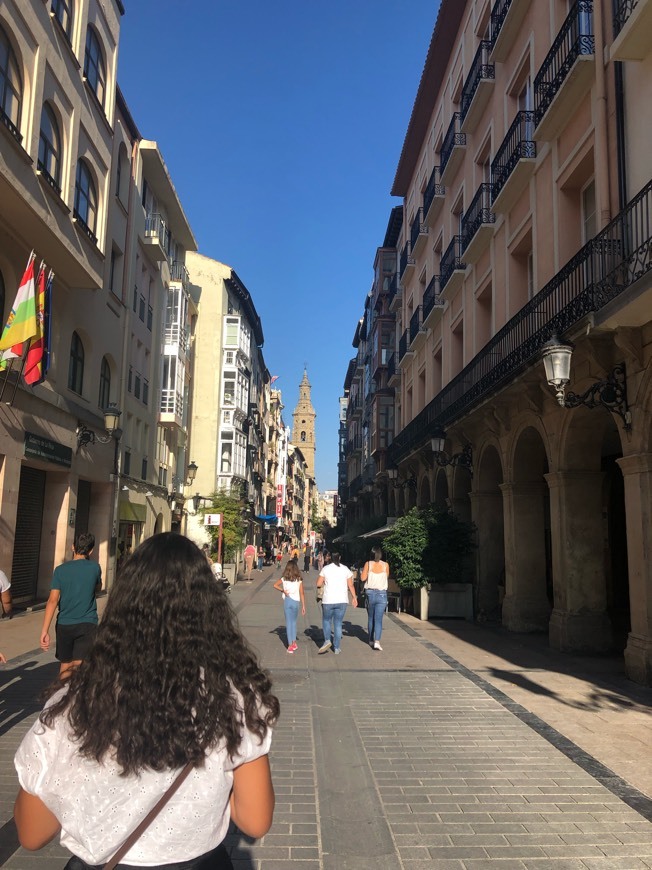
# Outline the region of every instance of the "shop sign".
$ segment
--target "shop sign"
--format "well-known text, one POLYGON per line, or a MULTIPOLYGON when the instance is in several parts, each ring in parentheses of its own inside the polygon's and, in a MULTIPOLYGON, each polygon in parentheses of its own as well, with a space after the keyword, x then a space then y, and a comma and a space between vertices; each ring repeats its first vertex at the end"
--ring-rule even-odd
POLYGON ((204 514, 204 526, 221 526, 222 514, 218 513, 213 514, 204 514))
POLYGON ((58 465, 70 468, 72 464, 72 450, 71 448, 30 432, 25 432, 24 449, 24 457, 42 460, 58 465))

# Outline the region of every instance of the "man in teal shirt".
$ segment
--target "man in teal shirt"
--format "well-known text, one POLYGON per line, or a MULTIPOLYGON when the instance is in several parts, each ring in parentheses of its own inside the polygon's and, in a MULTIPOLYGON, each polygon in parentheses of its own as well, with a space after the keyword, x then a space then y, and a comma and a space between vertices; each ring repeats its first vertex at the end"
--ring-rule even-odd
POLYGON ((60 679, 86 658, 93 642, 98 622, 96 595, 101 588, 102 581, 100 565, 89 559, 95 544, 95 537, 90 533, 84 533, 77 536, 73 545, 73 559, 57 567, 54 572, 49 597, 46 606, 40 641, 42 650, 48 650, 50 645, 49 628, 55 612, 59 608, 56 624, 56 658, 61 662, 60 679))

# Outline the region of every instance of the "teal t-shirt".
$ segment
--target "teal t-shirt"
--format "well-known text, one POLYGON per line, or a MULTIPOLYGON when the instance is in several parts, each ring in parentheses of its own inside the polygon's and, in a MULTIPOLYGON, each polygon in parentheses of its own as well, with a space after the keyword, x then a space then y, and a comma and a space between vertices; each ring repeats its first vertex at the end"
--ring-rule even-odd
POLYGON ((57 619, 58 623, 64 625, 83 623, 97 623, 98 619, 95 593, 96 587, 101 581, 101 568, 97 562, 84 559, 75 559, 56 567, 50 588, 60 590, 59 613, 57 619))

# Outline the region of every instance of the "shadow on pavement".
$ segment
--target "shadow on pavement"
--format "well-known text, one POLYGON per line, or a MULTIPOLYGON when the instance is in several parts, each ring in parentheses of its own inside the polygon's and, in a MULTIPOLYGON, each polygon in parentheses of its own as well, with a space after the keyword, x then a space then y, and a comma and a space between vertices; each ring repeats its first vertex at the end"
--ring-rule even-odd
POLYGON ((44 690, 57 679, 59 670, 58 662, 41 663, 28 657, 25 661, 18 660, 17 664, 9 664, 0 671, 0 736, 12 729, 17 723, 41 710, 44 704, 44 690))

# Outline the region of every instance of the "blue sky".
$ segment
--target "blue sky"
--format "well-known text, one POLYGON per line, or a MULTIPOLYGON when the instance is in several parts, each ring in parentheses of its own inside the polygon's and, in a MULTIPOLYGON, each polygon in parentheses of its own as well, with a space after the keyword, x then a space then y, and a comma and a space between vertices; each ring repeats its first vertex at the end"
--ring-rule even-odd
POLYGON ((382 243, 391 207, 399 203, 389 193, 439 5, 438 0, 413 0, 407 5, 388 0, 332 0, 328 3, 193 0, 181 6, 168 0, 130 0, 122 20, 118 79, 141 135, 158 142, 199 245, 200 252, 232 266, 250 291, 264 327, 264 358, 283 395, 285 423, 291 424, 305 363, 317 417, 316 477, 319 489, 337 488, 338 401, 352 348, 353 333, 372 281, 375 250, 382 243))

